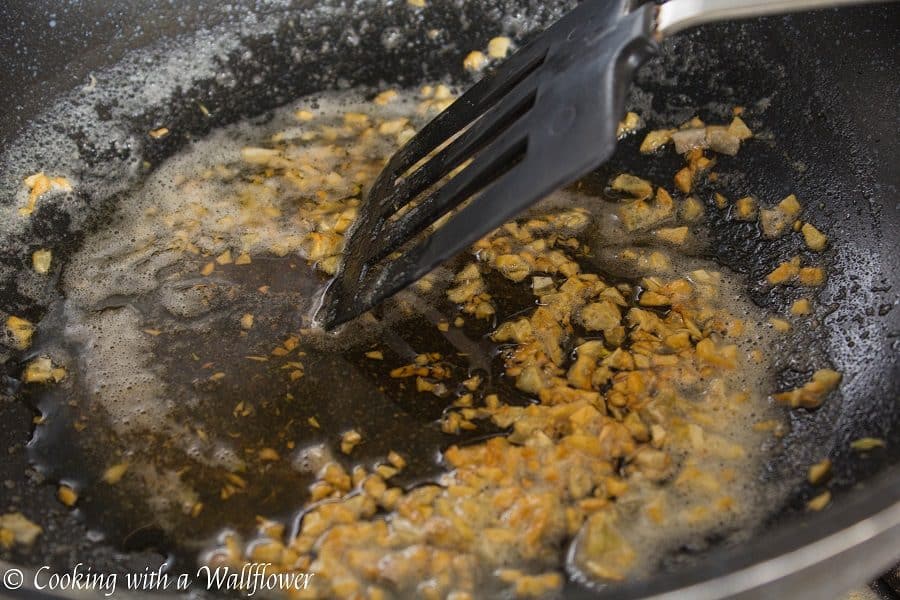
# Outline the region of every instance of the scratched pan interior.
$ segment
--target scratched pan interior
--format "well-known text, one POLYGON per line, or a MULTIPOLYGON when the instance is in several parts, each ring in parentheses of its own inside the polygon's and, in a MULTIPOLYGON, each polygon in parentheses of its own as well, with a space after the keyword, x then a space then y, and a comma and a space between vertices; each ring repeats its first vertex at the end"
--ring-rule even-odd
MULTIPOLYGON (((759 197, 775 199, 794 192, 806 202, 809 219, 828 232, 834 244, 826 256, 830 278, 819 301, 832 308, 816 336, 798 336, 791 350, 779 357, 784 386, 804 379, 816 359, 826 356, 846 376, 841 395, 816 412, 791 414, 792 432, 767 466, 766 478, 798 472, 827 451, 835 464, 832 508, 812 515, 801 510, 813 490, 799 486, 783 506, 771 506, 771 516, 749 542, 684 549, 650 579, 611 591, 624 598, 675 589, 789 552, 900 501, 900 443, 862 457, 847 450, 849 441, 861 436, 900 439, 900 266, 897 133, 898 9, 882 6, 707 27, 666 42, 662 54, 639 73, 638 88, 652 94, 651 108, 672 120, 689 117, 712 103, 750 104, 766 98, 770 103, 761 120, 776 137, 766 151, 741 153, 729 166, 740 172, 759 197)), ((218 73, 178 84, 136 111, 101 104, 91 108, 112 134, 106 139, 75 128, 56 132, 69 139, 85 164, 78 180, 113 184, 130 162, 140 159, 154 166, 212 128, 266 112, 305 94, 347 86, 411 85, 448 76, 465 83, 460 57, 500 32, 523 36, 558 15, 564 4, 535 2, 432 2, 420 13, 403 3, 357 2, 234 3, 141 1, 31 2, 15 0, 0 7, 0 142, 4 153, 16 152, 21 134, 54 124, 54 104, 108 66, 128 64, 137 76, 121 84, 137 86, 174 52, 224 36, 235 42, 219 54, 218 73), (163 123, 175 132, 161 143, 145 144, 145 132, 163 123), (428 28, 444 29, 448 35, 430 42, 424 34, 428 28), (195 109, 201 100, 213 113, 207 118, 195 109)), ((27 451, 34 413, 16 380, 23 358, 0 348, 0 449, 8 449, 0 463, 0 513, 27 507, 29 515, 40 515, 45 532, 32 549, 3 552, 2 559, 28 566, 50 564, 62 569, 87 561, 99 571, 126 573, 158 562, 170 549, 156 531, 123 534, 132 525, 113 507, 69 513, 56 501, 52 475, 30 467, 27 451), (89 533, 99 518, 111 521, 110 530, 120 532, 99 542, 89 533)), ((85 231, 105 226, 115 208, 116 195, 82 194, 73 200, 84 205, 85 222, 76 223, 50 206, 38 210, 29 230, 14 239, 0 239, 0 309, 38 321, 58 292, 55 288, 26 292, 17 273, 27 268, 31 250, 52 244, 56 261, 76 250, 85 231)), ((383 440, 400 440, 418 457, 410 472, 428 474, 437 449, 453 441, 433 432, 434 413, 397 405, 398 419, 386 419, 364 405, 348 407, 336 401, 322 410, 348 413, 350 419, 383 421, 383 440)), ((786 244, 746 242, 751 224, 713 223, 711 255, 755 282, 791 251, 786 244)), ((637 164, 633 138, 596 177, 624 168, 667 178, 675 163, 637 164)), ((9 203, 23 173, 0 172, 0 202, 9 203)), ((790 295, 768 295, 748 284, 754 301, 783 310, 790 295)), ((646 107, 647 94, 635 94, 633 104, 646 107)), ((423 342, 412 332, 404 332, 412 346, 423 342)))

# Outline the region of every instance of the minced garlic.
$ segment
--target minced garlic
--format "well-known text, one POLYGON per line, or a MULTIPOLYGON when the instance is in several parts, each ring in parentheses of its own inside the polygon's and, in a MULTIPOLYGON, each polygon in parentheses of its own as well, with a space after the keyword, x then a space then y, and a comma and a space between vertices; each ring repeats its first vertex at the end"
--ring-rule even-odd
POLYGON ((484 53, 476 50, 469 53, 465 58, 463 62, 463 67, 468 71, 472 71, 476 72, 482 70, 486 65, 488 60, 484 53))
POLYGON ((827 237, 820 231, 810 223, 805 223, 801 228, 805 243, 812 251, 821 252, 827 244, 827 237))
POLYGON ((6 321, 6 329, 13 343, 13 347, 18 350, 25 350, 29 348, 31 344, 32 338, 35 332, 35 326, 29 321, 23 318, 15 316, 9 316, 6 321))
POLYGON ((129 467, 129 463, 125 462, 118 463, 107 468, 104 472, 102 478, 105 483, 112 485, 117 484, 125 475, 129 467))
POLYGON ((47 274, 50 269, 52 258, 52 251, 43 249, 35 251, 32 255, 32 263, 34 271, 40 274, 47 274))
POLYGON ((791 314, 798 316, 803 316, 808 315, 812 313, 812 306, 809 300, 805 298, 801 298, 793 302, 790 309, 791 314))
POLYGON ((885 447, 885 443, 883 439, 871 437, 864 437, 851 441, 850 446, 853 450, 863 452, 873 450, 873 449, 885 447))
POLYGON ((831 468, 831 462, 827 457, 821 461, 809 467, 808 474, 808 480, 811 485, 816 485, 820 483, 829 475, 831 468))
POLYGON ((747 196, 739 199, 735 203, 735 217, 740 220, 752 220, 756 218, 757 214, 757 202, 751 197, 747 196))
POLYGON ((793 408, 816 408, 821 405, 826 395, 836 389, 842 378, 841 374, 831 369, 820 369, 814 373, 810 381, 799 388, 785 392, 774 394, 772 398, 793 408))
POLYGON ((72 507, 77 503, 79 496, 77 492, 71 487, 67 485, 60 485, 58 489, 57 496, 60 502, 61 502, 68 507, 72 507))
POLYGON ((675 131, 671 129, 651 130, 645 137, 640 146, 640 152, 645 153, 650 153, 654 152, 671 141, 672 135, 675 131))
POLYGON ((0 515, 0 547, 8 549, 14 544, 20 544, 24 546, 31 546, 43 532, 42 527, 31 521, 21 513, 17 512, 0 515))
POLYGON ((41 356, 33 360, 27 364, 24 372, 22 378, 25 383, 57 383, 63 380, 66 376, 66 370, 61 367, 55 366, 50 358, 45 356, 41 356))
POLYGON ((353 450, 362 440, 362 436, 357 430, 351 430, 346 432, 342 435, 340 447, 342 452, 345 454, 351 454, 353 450))
POLYGON ((819 511, 823 509, 830 503, 831 499, 831 493, 826 490, 806 503, 809 510, 815 511, 819 511))
POLYGON ((43 172, 39 172, 25 178, 24 182, 29 191, 28 200, 26 205, 18 209, 19 214, 23 216, 27 216, 33 213, 38 199, 50 191, 62 191, 67 192, 73 189, 71 183, 67 178, 59 176, 55 177, 50 177, 43 172))
POLYGON ((493 59, 501 59, 506 57, 511 47, 512 42, 510 38, 503 36, 493 37, 488 43, 487 50, 487 55, 493 59))

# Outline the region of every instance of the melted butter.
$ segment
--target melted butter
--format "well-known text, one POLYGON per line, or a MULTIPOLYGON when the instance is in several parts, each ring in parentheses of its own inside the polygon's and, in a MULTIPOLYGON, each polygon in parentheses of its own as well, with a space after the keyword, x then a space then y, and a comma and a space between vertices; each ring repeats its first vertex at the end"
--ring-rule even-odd
MULTIPOLYGON (((446 445, 485 435, 489 424, 465 436, 443 436, 439 420, 452 399, 416 392, 414 383, 389 377, 386 373, 425 352, 440 352, 458 382, 476 370, 488 378, 485 387, 521 404, 526 401, 505 376, 495 346, 484 339, 495 323, 466 316, 464 326, 443 333, 435 325, 457 315, 443 294, 458 264, 437 271, 430 280, 430 290, 409 292, 374 317, 367 317, 334 336, 311 328, 313 310, 328 280, 324 273, 339 251, 338 231, 387 157, 431 111, 405 92, 395 102, 378 107, 349 94, 322 97, 280 110, 267 125, 244 123, 215 133, 161 166, 142 187, 124 197, 112 224, 91 236, 66 267, 62 282, 65 298, 40 325, 40 352, 67 366, 69 377, 61 386, 30 390, 34 403, 48 416, 33 445, 36 459, 52 474, 88 491, 82 505, 111 537, 124 544, 147 527, 160 530, 168 546, 191 558, 223 529, 251 535, 256 515, 285 519, 304 505, 321 466, 330 462, 371 467, 395 449, 412 463, 393 483, 403 486, 436 478, 446 445), (362 432, 364 442, 348 457, 338 451, 341 434, 352 429, 362 432), (114 486, 99 483, 106 467, 127 462, 127 474, 114 486), (365 355, 376 348, 384 354, 383 362, 365 355), (290 173, 275 175, 280 160, 290 173)), ((637 555, 628 576, 650 573, 677 548, 752 529, 782 490, 758 485, 771 434, 752 425, 780 418, 765 400, 772 383, 765 355, 757 363, 745 361, 739 371, 683 390, 707 422, 704 440, 672 450, 679 465, 702 459, 704 470, 717 476, 716 498, 727 496, 735 501, 712 514, 700 514, 710 498, 685 486, 636 481, 617 501, 618 530, 637 555), (704 443, 743 448, 741 458, 726 460, 697 451, 704 443), (659 505, 662 522, 647 505, 659 505)), ((646 234, 622 235, 617 204, 573 189, 557 193, 534 209, 535 215, 577 205, 590 213, 592 225, 583 236, 592 251, 580 259, 583 270, 616 281, 639 282, 643 276, 678 277, 719 267, 696 256, 704 246, 701 233, 680 248, 660 243, 646 234)), ((764 314, 745 297, 741 280, 724 271, 710 306, 744 319, 748 333, 738 342, 743 355, 770 345, 764 314)), ((536 299, 503 279, 487 284, 496 294, 497 324, 533 307, 536 299)), ((539 557, 543 569, 585 570, 584 539, 576 535, 571 550, 539 557)), ((692 407, 679 406, 686 420, 692 407)))

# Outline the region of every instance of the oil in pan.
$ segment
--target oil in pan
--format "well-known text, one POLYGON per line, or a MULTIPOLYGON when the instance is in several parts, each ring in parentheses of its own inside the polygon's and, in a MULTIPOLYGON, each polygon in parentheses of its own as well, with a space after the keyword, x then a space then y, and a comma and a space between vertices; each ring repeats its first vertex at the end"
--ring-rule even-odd
MULTIPOLYGON (((31 448, 36 461, 61 482, 62 498, 81 509, 86 519, 118 544, 163 546, 187 565, 199 555, 208 564, 274 563, 279 569, 317 571, 316 593, 324 597, 388 589, 401 596, 417 591, 555 594, 568 575, 606 583, 651 572, 669 553, 716 536, 746 535, 792 482, 759 485, 766 456, 784 430, 782 413, 765 398, 774 385, 768 353, 777 325, 745 296, 738 276, 704 258, 703 212, 723 208, 684 193, 674 198, 663 188, 629 174, 579 184, 548 199, 527 216, 502 228, 377 312, 333 335, 315 328, 315 306, 339 262, 342 235, 353 221, 358 200, 392 151, 453 97, 445 86, 429 86, 420 92, 384 92, 368 103, 349 93, 308 100, 282 110, 265 126, 246 123, 215 133, 165 164, 121 203, 114 224, 89 237, 65 269, 64 297, 41 323, 34 353, 64 372, 56 385, 28 385, 28 394, 43 415, 31 448)), ((811 404, 822 382, 795 395, 811 404)), ((694 152, 686 168, 701 171, 704 154, 694 152)), ((786 277, 814 267, 785 263, 786 277)))

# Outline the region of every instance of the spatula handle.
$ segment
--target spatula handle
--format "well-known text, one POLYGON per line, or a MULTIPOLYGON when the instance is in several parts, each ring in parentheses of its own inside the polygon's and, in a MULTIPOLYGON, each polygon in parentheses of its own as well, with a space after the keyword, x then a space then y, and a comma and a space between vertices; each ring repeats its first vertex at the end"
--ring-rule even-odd
POLYGON ((684 29, 711 22, 811 10, 821 8, 828 8, 848 5, 873 3, 878 0, 671 0, 659 6, 656 24, 656 34, 658 38, 667 37, 684 29))

